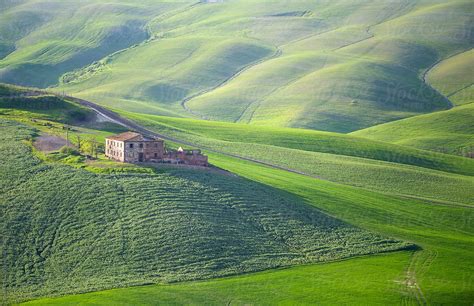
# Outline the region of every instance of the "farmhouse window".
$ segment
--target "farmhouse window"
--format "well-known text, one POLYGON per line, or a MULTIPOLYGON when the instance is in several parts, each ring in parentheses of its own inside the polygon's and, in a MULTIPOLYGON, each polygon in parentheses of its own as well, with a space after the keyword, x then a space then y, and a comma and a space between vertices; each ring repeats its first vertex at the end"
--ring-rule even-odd
POLYGON ((139 148, 143 148, 143 143, 140 143, 139 146, 139 148))
POLYGON ((130 143, 129 147, 132 148, 133 148, 133 143, 130 143))
POLYGON ((154 153, 154 157, 157 158, 158 154, 157 156, 157 153, 154 153))

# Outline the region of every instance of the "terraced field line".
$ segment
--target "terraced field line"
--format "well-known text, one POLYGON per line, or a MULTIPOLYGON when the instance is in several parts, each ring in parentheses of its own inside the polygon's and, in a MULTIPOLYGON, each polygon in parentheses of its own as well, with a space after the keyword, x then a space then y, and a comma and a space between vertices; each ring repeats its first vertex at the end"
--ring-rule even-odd
MULTIPOLYGON (((359 43, 373 38, 375 37, 375 34, 371 31, 373 27, 375 27, 384 23, 387 22, 394 20, 400 17, 406 15, 404 14, 399 14, 403 10, 399 9, 401 10, 394 10, 399 13, 394 16, 390 16, 387 18, 373 24, 367 26, 365 30, 365 31, 368 36, 368 37, 359 40, 339 47, 332 50, 332 51, 336 51, 359 43)), ((409 8, 411 4, 410 1, 406 1, 406 7, 404 8, 409 8)))
POLYGON ((312 34, 307 35, 296 39, 285 43, 279 46, 281 48, 287 46, 291 44, 294 44, 307 39, 315 37, 331 32, 338 30, 341 27, 335 27, 337 28, 332 28, 324 31, 312 34))
MULTIPOLYGON (((414 6, 414 2, 409 1, 405 1, 405 6, 403 9, 397 10, 393 10, 399 13, 395 16, 388 17, 388 18, 374 24, 368 26, 366 29, 367 34, 371 35, 372 37, 368 37, 352 43, 350 43, 347 45, 342 46, 332 50, 333 51, 346 47, 350 45, 355 44, 368 39, 372 38, 374 35, 375 34, 371 33, 371 28, 392 20, 396 19, 402 16, 404 16, 404 14, 400 14, 400 12, 402 12, 407 9, 414 6)), ((322 32, 308 35, 294 40, 286 43, 280 46, 281 47, 286 46, 290 44, 296 43, 306 39, 311 38, 314 36, 318 36, 324 34, 335 31, 341 28, 342 27, 335 27, 322 32)), ((403 6, 403 4, 400 5, 403 6)))
POLYGON ((471 83, 459 89, 454 91, 454 92, 448 94, 447 97, 449 97, 453 96, 462 91, 474 85, 474 83, 471 83))
POLYGON ((334 52, 347 47, 354 45, 367 40, 374 38, 376 36, 370 30, 371 27, 376 25, 378 24, 373 24, 375 25, 371 25, 366 28, 365 31, 368 36, 359 40, 346 44, 331 50, 331 51, 335 51, 334 52))
POLYGON ((275 52, 269 56, 253 62, 243 67, 235 73, 230 76, 216 85, 214 86, 200 91, 183 99, 180 103, 184 110, 188 112, 205 120, 209 120, 209 118, 190 109, 186 104, 190 100, 215 90, 225 85, 231 81, 236 78, 244 72, 255 66, 256 66, 266 61, 279 57, 282 53, 281 48, 277 47, 275 52))
POLYGON ((440 59, 434 63, 424 71, 421 78, 424 84, 440 95, 441 95, 448 104, 449 109, 453 108, 455 106, 449 98, 449 97, 445 95, 432 86, 427 80, 427 74, 443 61, 444 61, 444 59, 440 59))
POLYGON ((157 21, 155 20, 163 21, 170 18, 174 17, 187 11, 193 8, 198 5, 203 4, 203 2, 199 1, 188 5, 184 7, 182 7, 169 11, 163 13, 150 20, 147 24, 146 27, 147 30, 150 35, 152 34, 152 31, 150 31, 150 23, 157 21))

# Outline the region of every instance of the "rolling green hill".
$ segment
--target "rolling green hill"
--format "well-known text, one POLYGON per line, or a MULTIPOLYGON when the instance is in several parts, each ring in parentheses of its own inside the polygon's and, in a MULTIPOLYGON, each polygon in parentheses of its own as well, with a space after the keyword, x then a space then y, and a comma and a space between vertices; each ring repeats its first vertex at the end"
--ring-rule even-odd
MULTIPOLYGON (((172 2, 133 1, 83 2, 68 6, 59 1, 48 1, 48 10, 42 10, 44 2, 30 0, 9 7, 1 15, 9 26, 0 27, 8 30, 0 38, 6 55, 0 62, 0 81, 27 85, 50 86, 60 85, 57 89, 109 106, 129 111, 180 117, 206 118, 259 125, 298 127, 343 132, 347 132, 423 113, 450 108, 451 102, 436 90, 441 85, 435 74, 448 75, 442 60, 472 48, 472 19, 469 14, 470 1, 458 0, 447 3, 439 1, 347 1, 317 2, 305 0, 279 3, 264 1, 172 2), (56 23, 62 23, 61 30, 51 30, 56 23), (434 88, 425 83, 425 79, 433 83, 434 88)), ((459 73, 455 83, 469 86, 468 73, 459 73)), ((462 61, 452 57, 449 61, 468 62, 469 52, 462 61)))
POLYGON ((469 305, 473 298, 472 283, 468 282, 473 272, 471 264, 473 259, 472 248, 472 209, 453 205, 440 205, 432 202, 389 196, 319 180, 218 155, 212 153, 211 160, 221 167, 248 178, 287 191, 304 199, 310 204, 351 223, 412 241, 423 247, 412 254, 402 253, 376 256, 320 265, 312 265, 203 282, 187 282, 179 284, 147 286, 121 289, 55 299, 42 299, 29 303, 34 305, 95 304, 137 304, 152 305, 157 303, 200 304, 220 305, 224 303, 235 305, 254 303, 268 305, 281 303, 288 304, 332 304, 336 303, 361 305, 400 304, 408 305, 429 304, 452 304, 469 305))
POLYGON ((5 111, 14 110, 18 110, 33 111, 46 117, 53 118, 58 122, 79 124, 88 121, 95 116, 94 112, 89 109, 80 106, 65 100, 55 95, 52 95, 45 92, 37 91, 20 87, 16 87, 3 84, 0 84, 0 108, 5 111))
MULTIPOLYGON (((298 129, 261 127, 257 129, 249 125, 165 117, 150 115, 137 114, 122 112, 123 115, 139 122, 150 129, 166 135, 193 142, 202 146, 243 155, 250 154, 258 154, 264 156, 269 152, 276 150, 281 152, 275 155, 292 160, 298 165, 297 151, 307 155, 304 151, 335 154, 331 158, 336 158, 342 161, 352 161, 344 156, 358 157, 368 159, 368 164, 374 160, 400 164, 404 164, 466 175, 472 176, 474 172, 474 162, 470 159, 411 148, 344 134, 298 129), (293 149, 285 151, 278 147, 293 149), (261 145, 269 145, 268 149, 261 145)), ((307 167, 312 167, 313 163, 300 162, 298 166, 307 167)), ((324 153, 319 158, 326 160, 324 153)))
POLYGON ((159 132, 227 152, 265 160, 271 163, 300 170, 324 179, 318 179, 235 159, 210 152, 211 162, 240 176, 171 168, 154 171, 100 171, 96 174, 56 162, 41 162, 23 141, 35 131, 25 125, 38 124, 30 119, 75 121, 67 115, 72 108, 90 112, 72 102, 29 89, 2 85, 1 90, 8 103, 0 110, 0 117, 21 120, 24 124, 2 119, 2 150, 5 156, 1 171, 2 207, 6 255, 1 264, 8 267, 6 297, 11 301, 143 284, 209 278, 317 261, 331 260, 404 247, 403 240, 419 245, 423 249, 317 265, 309 265, 218 280, 153 286, 135 287, 56 299, 39 299, 32 304, 97 303, 101 304, 169 302, 198 303, 205 300, 210 304, 289 301, 287 302, 380 304, 437 302, 467 304, 472 299, 471 288, 463 282, 469 276, 471 219, 472 177, 445 172, 460 172, 468 170, 471 160, 450 155, 434 153, 343 134, 294 129, 262 127, 257 130, 247 125, 122 113, 159 132), (34 103, 53 98, 58 104, 54 110, 34 103), (328 214, 311 209, 309 203, 328 214))
POLYGON ((423 149, 466 155, 473 152, 474 148, 474 103, 460 106, 450 110, 417 116, 415 117, 384 124, 355 132, 352 135, 365 137, 371 139, 423 149))
POLYGON ((0 0, 0 233, 1 299, 3 304, 64 305, 153 305, 157 304, 218 305, 286 304, 359 305, 471 305, 474 300, 473 235, 474 159, 474 111, 473 80, 474 48, 474 6, 471 0, 357 0, 314 1, 232 0, 0 0), (107 159, 102 153, 104 138, 124 129, 149 130, 164 138, 168 147, 200 148, 209 156, 210 168, 157 164, 126 164, 107 159), (116 112, 85 107, 92 104, 73 97, 83 98, 116 112), (61 148, 66 139, 78 148, 61 148), (56 141, 54 150, 40 142, 56 141))
POLYGON ((371 233, 339 221, 308 206, 301 200, 284 192, 234 176, 184 169, 164 170, 151 174, 96 174, 61 164, 41 162, 22 141, 33 134, 33 130, 12 121, 1 120, 1 150, 4 157, 0 171, 2 241, 3 293, 10 302, 48 295, 55 295, 142 284, 207 278, 299 264, 332 260, 405 248, 408 244, 371 233))
POLYGON ((471 50, 458 54, 446 60, 441 62, 432 69, 428 75, 428 81, 432 84, 444 94, 450 98, 456 105, 461 105, 471 103, 474 101, 474 92, 472 72, 472 68, 474 64, 474 51, 472 48, 471 50))
POLYGON ((401 303, 411 300, 400 294, 400 288, 393 280, 399 278, 402 283, 403 277, 400 273, 409 259, 410 253, 404 252, 380 256, 374 256, 320 265, 304 266, 237 277, 219 279, 202 282, 189 282, 177 284, 133 287, 124 289, 117 289, 64 297, 55 299, 49 298, 34 300, 23 305, 123 305, 138 304, 142 305, 171 304, 188 305, 192 304, 219 305, 227 304, 233 305, 256 304, 260 305, 283 304, 334 304, 363 304, 367 305, 394 304, 394 300, 401 303), (385 270, 384 274, 379 273, 380 269, 385 270), (366 285, 360 287, 361 282, 366 285))
POLYGON ((147 21, 156 15, 174 8, 176 4, 166 2, 157 4, 152 1, 89 1, 75 2, 53 1, 19 1, 9 5, 10 1, 1 1, 0 6, 0 78, 3 82, 42 87, 57 84, 60 76, 69 71, 85 66, 110 54, 123 49, 147 39, 148 33, 144 27, 147 21))

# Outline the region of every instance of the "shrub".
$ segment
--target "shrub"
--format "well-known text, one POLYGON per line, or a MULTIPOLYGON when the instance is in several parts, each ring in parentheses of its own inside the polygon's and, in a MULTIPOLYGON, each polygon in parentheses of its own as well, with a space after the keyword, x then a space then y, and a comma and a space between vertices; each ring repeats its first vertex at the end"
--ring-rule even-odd
POLYGON ((60 153, 62 153, 66 155, 70 155, 77 156, 81 154, 74 148, 69 146, 68 146, 64 146, 60 149, 60 153))

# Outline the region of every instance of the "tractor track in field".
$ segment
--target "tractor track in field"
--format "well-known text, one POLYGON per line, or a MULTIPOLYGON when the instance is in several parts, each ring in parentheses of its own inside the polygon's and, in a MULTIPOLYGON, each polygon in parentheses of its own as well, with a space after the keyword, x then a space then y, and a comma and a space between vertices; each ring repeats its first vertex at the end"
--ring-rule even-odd
POLYGON ((428 250, 416 250, 412 255, 408 266, 405 274, 405 278, 404 283, 405 289, 408 294, 408 299, 415 300, 418 305, 428 305, 428 302, 422 290, 417 281, 417 276, 425 273, 429 270, 431 265, 436 259, 438 255, 438 251, 428 250))
POLYGON ((373 24, 369 25, 365 28, 365 31, 367 35, 367 37, 358 40, 341 46, 336 48, 332 50, 333 52, 359 43, 373 38, 375 37, 375 33, 373 33, 372 28, 401 17, 405 15, 403 14, 399 14, 404 11, 402 10, 411 9, 410 4, 411 6, 410 1, 406 1, 406 7, 405 7, 400 11, 398 11, 399 13, 394 15, 373 24))

